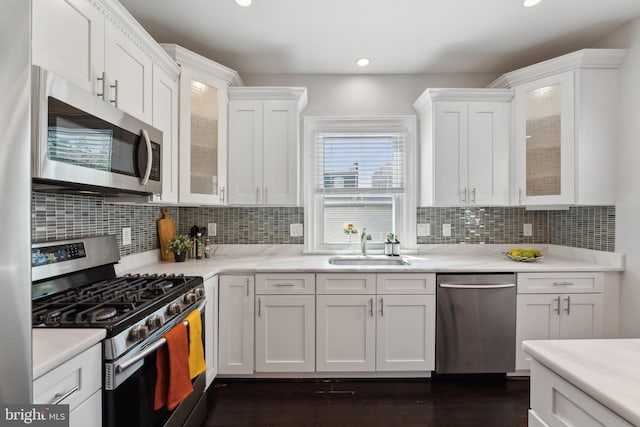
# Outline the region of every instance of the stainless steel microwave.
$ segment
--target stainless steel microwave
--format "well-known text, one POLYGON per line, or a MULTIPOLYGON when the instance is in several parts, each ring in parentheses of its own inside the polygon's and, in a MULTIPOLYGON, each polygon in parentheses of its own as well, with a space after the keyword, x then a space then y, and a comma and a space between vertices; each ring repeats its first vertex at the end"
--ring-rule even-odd
POLYGON ((102 99, 83 90, 64 79, 40 67, 33 67, 32 110, 33 135, 32 146, 32 168, 33 188, 37 190, 60 192, 98 194, 109 196, 118 196, 124 193, 145 195, 162 192, 161 169, 162 132, 118 109, 102 99))

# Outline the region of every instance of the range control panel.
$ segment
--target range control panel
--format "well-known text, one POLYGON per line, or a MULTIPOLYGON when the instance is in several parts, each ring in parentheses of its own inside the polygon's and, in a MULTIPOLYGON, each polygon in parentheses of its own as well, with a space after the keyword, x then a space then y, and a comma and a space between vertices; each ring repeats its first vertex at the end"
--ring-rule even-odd
POLYGON ((46 247, 32 248, 32 267, 50 264, 53 264, 86 257, 86 253, 84 243, 80 242, 75 243, 49 246, 46 247))

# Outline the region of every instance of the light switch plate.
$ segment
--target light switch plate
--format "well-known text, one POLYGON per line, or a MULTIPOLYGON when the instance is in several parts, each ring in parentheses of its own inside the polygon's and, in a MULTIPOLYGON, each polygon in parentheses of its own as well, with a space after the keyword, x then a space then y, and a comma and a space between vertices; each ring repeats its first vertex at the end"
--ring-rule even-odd
POLYGON ((126 227, 122 228, 122 242, 123 246, 127 245, 131 245, 132 242, 131 237, 131 228, 129 227, 126 227))
POLYGON ((442 233, 443 237, 450 237, 451 235, 451 224, 443 224, 442 227, 442 233))
POLYGON ((428 223, 420 223, 422 224, 417 224, 417 236, 419 237, 430 236, 430 224, 428 223))
POLYGON ((526 236, 532 236, 532 224, 523 224, 523 235, 526 236))
POLYGON ((293 237, 303 237, 304 233, 303 224, 290 224, 290 236, 293 237))
POLYGON ((209 223, 208 222, 207 231, 208 236, 213 237, 217 236, 217 223, 211 223, 213 222, 209 223))

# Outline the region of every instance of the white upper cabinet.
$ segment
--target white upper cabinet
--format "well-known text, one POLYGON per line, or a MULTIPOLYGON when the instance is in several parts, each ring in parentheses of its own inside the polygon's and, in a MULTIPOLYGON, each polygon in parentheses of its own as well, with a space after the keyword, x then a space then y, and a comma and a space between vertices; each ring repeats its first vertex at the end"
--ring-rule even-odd
POLYGON ((152 123, 152 69, 154 62, 166 63, 166 54, 120 3, 111 1, 62 0, 58 1, 33 1, 32 58, 34 64, 49 70, 128 113, 148 123, 152 123))
POLYGON ((421 153, 420 206, 502 205, 509 201, 509 146, 512 91, 503 89, 427 89, 414 105, 420 115, 421 153))
POLYGON ((90 2, 85 0, 59 0, 57 1, 33 1, 32 6, 32 62, 62 77, 88 92, 96 94, 101 93, 102 85, 98 78, 102 78, 104 70, 104 58, 105 18, 104 14, 90 2))
POLYGON ((585 49, 505 74, 490 85, 494 87, 507 87, 515 89, 514 130, 514 186, 512 195, 514 204, 527 205, 614 204, 615 150, 615 125, 617 80, 618 68, 626 51, 613 49, 585 49))
POLYGON ((229 89, 229 204, 258 205, 294 206, 299 204, 300 149, 299 138, 299 126, 300 114, 307 104, 306 88, 254 87, 238 87, 229 89))
POLYGON ((214 204, 225 204, 227 188, 227 129, 228 89, 230 85, 243 84, 236 72, 220 64, 173 44, 161 45, 177 63, 180 67, 179 134, 179 203, 214 204))

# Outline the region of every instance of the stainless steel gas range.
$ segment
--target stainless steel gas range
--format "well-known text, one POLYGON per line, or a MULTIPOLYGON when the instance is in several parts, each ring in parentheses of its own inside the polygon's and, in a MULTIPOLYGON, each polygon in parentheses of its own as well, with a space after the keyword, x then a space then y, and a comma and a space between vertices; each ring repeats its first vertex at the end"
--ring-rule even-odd
POLYGON ((120 259, 115 235, 71 240, 32 244, 32 327, 55 328, 102 328, 107 332, 103 344, 103 427, 130 426, 200 426, 206 416, 205 373, 200 374, 192 382, 194 391, 176 408, 170 411, 165 408, 154 410, 154 388, 156 377, 156 351, 166 343, 162 336, 180 322, 196 309, 201 310, 202 338, 204 344, 204 329, 205 294, 202 277, 187 277, 180 275, 116 275, 114 265, 120 259))

